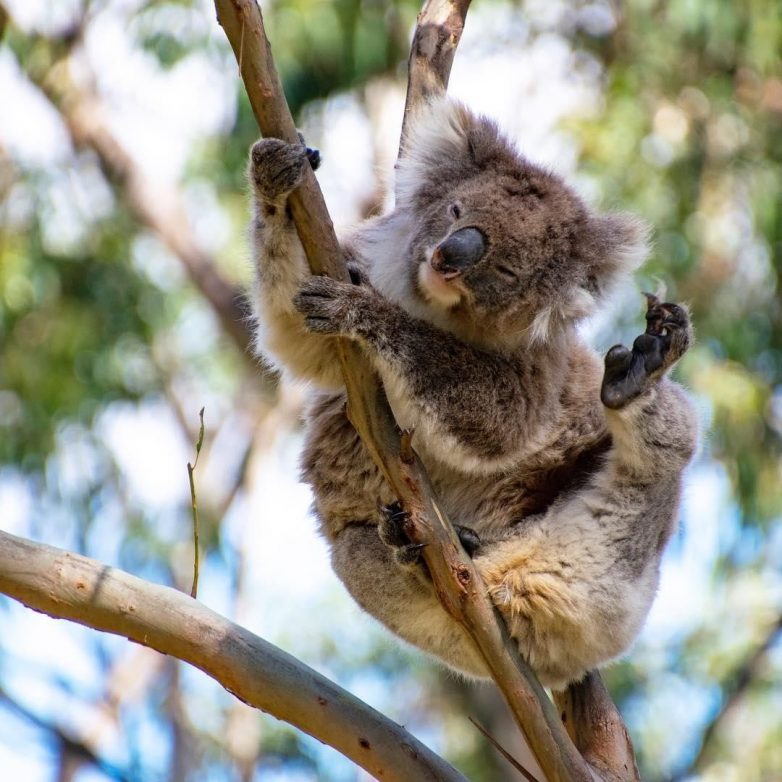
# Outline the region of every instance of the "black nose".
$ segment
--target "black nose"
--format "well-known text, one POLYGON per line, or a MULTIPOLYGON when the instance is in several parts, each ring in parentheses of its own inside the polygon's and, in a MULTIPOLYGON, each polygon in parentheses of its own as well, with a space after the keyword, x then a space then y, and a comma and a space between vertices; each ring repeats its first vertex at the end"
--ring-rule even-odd
POLYGON ((433 268, 448 277, 453 277, 466 271, 479 262, 485 253, 486 245, 484 236, 478 229, 470 227, 461 229, 453 233, 436 248, 431 260, 431 264, 433 268))

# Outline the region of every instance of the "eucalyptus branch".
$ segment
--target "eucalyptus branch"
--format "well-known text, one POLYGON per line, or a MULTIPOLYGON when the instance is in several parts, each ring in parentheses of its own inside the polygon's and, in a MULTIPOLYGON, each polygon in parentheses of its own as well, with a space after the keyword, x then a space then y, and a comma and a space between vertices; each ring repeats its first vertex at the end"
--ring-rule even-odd
POLYGON ((564 693, 554 693, 554 699, 570 736, 592 771, 604 782, 640 782, 640 776, 635 760, 632 742, 619 712, 606 689, 598 672, 593 670, 581 682, 570 685, 564 693))
POLYGON ((0 591, 33 609, 129 639, 189 663, 208 674, 239 699, 293 725, 334 748, 378 778, 398 782, 417 780, 437 782, 466 782, 462 775, 402 728, 304 664, 176 589, 153 584, 91 559, 17 537, 0 531, 0 591))
POLYGON ((432 97, 444 94, 447 90, 453 59, 461 37, 470 0, 427 0, 418 16, 408 62, 408 80, 402 130, 400 137, 400 155, 402 155, 411 115, 432 97))

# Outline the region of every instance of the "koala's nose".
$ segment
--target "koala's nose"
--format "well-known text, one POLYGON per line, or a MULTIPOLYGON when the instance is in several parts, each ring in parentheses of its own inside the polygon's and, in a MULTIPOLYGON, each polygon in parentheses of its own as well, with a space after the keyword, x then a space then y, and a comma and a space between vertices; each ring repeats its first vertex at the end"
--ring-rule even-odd
POLYGON ((453 233, 436 248, 431 259, 431 264, 434 269, 442 274, 448 279, 455 277, 468 270, 480 261, 486 251, 486 244, 484 236, 478 229, 469 227, 461 229, 453 233))

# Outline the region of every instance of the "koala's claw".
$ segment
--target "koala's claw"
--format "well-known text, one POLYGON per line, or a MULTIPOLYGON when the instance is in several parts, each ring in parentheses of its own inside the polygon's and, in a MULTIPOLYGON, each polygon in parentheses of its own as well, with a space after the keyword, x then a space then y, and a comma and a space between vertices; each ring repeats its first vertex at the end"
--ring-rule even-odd
POLYGON ((472 528, 456 524, 455 523, 454 527, 461 544, 468 556, 473 557, 480 547, 481 541, 477 532, 472 528))
MULTIPOLYGON (((400 565, 409 566, 421 565, 422 561, 421 552, 428 544, 418 544, 412 543, 405 529, 409 516, 399 501, 380 507, 381 519, 378 529, 381 540, 393 550, 395 559, 400 565)), ((481 545, 481 541, 477 532, 469 527, 455 524, 454 528, 464 549, 468 556, 473 557, 481 545)))
POLYGON ((305 153, 308 160, 313 170, 313 171, 317 171, 320 166, 322 159, 320 152, 318 149, 305 146, 305 153))
POLYGON ((370 281, 365 269, 359 264, 349 260, 346 264, 351 282, 355 285, 368 285, 370 281))
POLYGON ((304 283, 294 298, 294 307, 303 315, 306 327, 311 332, 328 336, 341 336, 355 338, 371 329, 377 318, 382 312, 382 300, 368 285, 357 285, 350 282, 344 282, 323 276, 313 276, 304 283))
POLYGON ((605 358, 605 371, 601 391, 601 399, 604 405, 611 409, 620 409, 637 397, 678 360, 688 348, 692 338, 692 331, 687 310, 682 305, 661 302, 654 294, 645 293, 648 304, 646 316, 647 326, 646 331, 635 339, 631 350, 622 345, 616 345, 609 350, 605 358))
POLYGON ((378 529, 380 538, 393 552, 394 558, 399 565, 407 567, 414 567, 422 564, 421 552, 427 544, 416 544, 411 542, 405 530, 405 525, 410 515, 403 508, 399 501, 380 507, 381 520, 378 529))
POLYGON ((324 276, 313 276, 304 283, 294 298, 294 305, 299 312, 305 316, 305 324, 309 330, 315 333, 326 335, 339 335, 346 313, 342 311, 346 309, 347 302, 343 301, 341 296, 344 284, 324 276))
POLYGON ((305 148, 305 154, 314 172, 317 171, 322 161, 321 155, 318 149, 307 146, 304 136, 300 131, 296 131, 300 142, 305 148))
POLYGON ((311 150, 302 144, 290 144, 277 138, 268 138, 260 140, 253 145, 250 156, 250 168, 251 180, 261 198, 268 202, 276 202, 285 197, 300 184, 304 174, 304 167, 308 161, 312 164, 313 155, 316 161, 313 168, 319 164, 320 156, 317 150, 311 150))

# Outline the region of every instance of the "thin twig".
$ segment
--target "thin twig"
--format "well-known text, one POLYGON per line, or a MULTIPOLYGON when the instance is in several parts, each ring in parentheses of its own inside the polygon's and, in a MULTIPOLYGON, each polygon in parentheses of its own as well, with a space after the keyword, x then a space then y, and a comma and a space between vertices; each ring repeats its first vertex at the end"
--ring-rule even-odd
POLYGON ((193 563, 193 579, 190 593, 191 597, 196 598, 197 594, 199 575, 200 550, 199 545, 199 525, 195 483, 194 480, 194 471, 197 465, 204 438, 204 406, 199 411, 200 426, 196 446, 196 455, 193 463, 187 462, 187 468, 191 499, 191 504, 193 527, 193 542, 194 546, 193 563))
POLYGON ((478 730, 495 748, 506 760, 512 766, 517 770, 530 782, 539 782, 535 776, 530 772, 509 752, 482 726, 473 718, 469 716, 469 720, 478 730))

